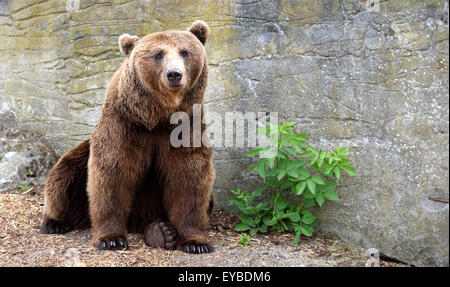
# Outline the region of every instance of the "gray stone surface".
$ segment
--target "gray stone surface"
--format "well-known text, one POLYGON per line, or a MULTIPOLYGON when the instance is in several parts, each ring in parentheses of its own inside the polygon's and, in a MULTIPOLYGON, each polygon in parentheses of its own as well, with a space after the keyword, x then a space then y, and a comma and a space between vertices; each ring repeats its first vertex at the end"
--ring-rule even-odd
MULTIPOLYGON (((118 35, 125 33, 141 35, 166 29, 185 29, 195 18, 207 21, 212 30, 206 46, 211 70, 205 102, 207 110, 224 114, 229 111, 252 112, 278 112, 281 118, 299 121, 298 130, 309 135, 311 143, 327 150, 338 145, 350 147, 350 154, 359 175, 355 178, 343 177, 339 191, 342 201, 327 204, 319 211, 320 231, 335 233, 366 248, 375 247, 385 254, 416 265, 449 265, 448 204, 428 200, 429 194, 448 199, 449 126, 448 65, 449 32, 448 25, 448 1, 392 0, 338 0, 186 1, 81 1, 78 8, 76 1, 37 1, 0 1, 0 129, 15 128, 43 135, 58 156, 88 137, 99 116, 107 83, 122 61, 117 45, 118 35)), ((246 148, 216 148, 214 162, 217 173, 215 192, 219 207, 224 207, 234 187, 250 188, 258 185, 258 178, 246 169, 252 163, 242 155, 246 148)))
POLYGON ((30 133, 26 133, 19 131, 7 130, 5 131, 0 131, 0 192, 10 189, 16 188, 17 185, 40 185, 44 184, 47 175, 51 167, 56 163, 57 157, 52 151, 41 137, 30 133))

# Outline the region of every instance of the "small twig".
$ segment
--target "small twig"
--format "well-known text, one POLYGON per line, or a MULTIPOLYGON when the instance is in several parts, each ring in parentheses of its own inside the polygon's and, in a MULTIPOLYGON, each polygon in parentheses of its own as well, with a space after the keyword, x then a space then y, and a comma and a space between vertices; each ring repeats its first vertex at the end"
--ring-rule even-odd
POLYGON ((27 194, 31 192, 34 188, 35 187, 33 187, 29 189, 24 192, 23 193, 23 194, 27 194))
POLYGON ((449 203, 449 199, 444 199, 435 197, 431 197, 430 195, 429 200, 431 200, 437 202, 446 203, 448 204, 449 203))

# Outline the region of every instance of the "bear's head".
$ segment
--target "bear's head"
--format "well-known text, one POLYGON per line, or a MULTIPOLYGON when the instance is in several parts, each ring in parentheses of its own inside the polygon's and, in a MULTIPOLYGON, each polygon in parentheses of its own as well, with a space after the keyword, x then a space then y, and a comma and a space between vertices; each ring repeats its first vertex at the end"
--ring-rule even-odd
POLYGON ((206 66, 206 53, 204 45, 209 33, 209 28, 205 22, 197 20, 185 31, 176 31, 172 30, 153 33, 141 38, 124 34, 119 39, 119 44, 121 52, 127 57, 129 67, 143 88, 148 92, 152 94, 159 94, 165 96, 176 96, 184 93, 194 87, 198 80, 202 72, 205 72, 206 66))

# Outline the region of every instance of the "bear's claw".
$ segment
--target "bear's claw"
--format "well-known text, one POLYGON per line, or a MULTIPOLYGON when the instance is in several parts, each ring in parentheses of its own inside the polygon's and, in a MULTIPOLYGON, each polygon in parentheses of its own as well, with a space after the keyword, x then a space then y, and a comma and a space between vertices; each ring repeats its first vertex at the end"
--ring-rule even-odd
POLYGON ((200 254, 205 253, 210 253, 214 251, 214 248, 209 244, 186 244, 181 247, 181 250, 188 253, 200 254))
POLYGON ((47 218, 45 218, 41 226, 40 232, 44 234, 61 234, 69 232, 71 230, 70 226, 62 222, 55 220, 47 218))
POLYGON ((175 249, 176 245, 176 241, 177 233, 175 228, 168 222, 156 222, 151 224, 146 228, 145 233, 145 242, 148 246, 153 247, 161 248, 169 250, 175 249))
POLYGON ((106 240, 101 240, 97 243, 96 248, 100 250, 111 250, 124 249, 128 249, 128 244, 125 240, 121 239, 104 239, 106 240))

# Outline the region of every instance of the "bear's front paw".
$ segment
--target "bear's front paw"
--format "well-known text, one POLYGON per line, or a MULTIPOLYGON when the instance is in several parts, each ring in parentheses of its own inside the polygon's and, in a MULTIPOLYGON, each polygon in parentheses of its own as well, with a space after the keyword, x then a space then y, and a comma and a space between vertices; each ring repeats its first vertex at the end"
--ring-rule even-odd
POLYGON ((97 244, 95 244, 96 248, 100 250, 109 250, 128 249, 129 247, 127 241, 121 238, 110 238, 106 239, 102 239, 97 242, 97 244))
POLYGON ((176 246, 176 237, 177 233, 175 228, 168 222, 154 222, 147 227, 145 231, 145 242, 148 246, 152 247, 161 248, 169 250, 173 250, 176 246))
POLYGON ((198 244, 193 243, 189 244, 186 244, 181 246, 181 250, 188 253, 200 254, 203 253, 210 253, 214 251, 214 248, 209 244, 198 244))
POLYGON ((69 232, 71 229, 68 225, 62 222, 55 220, 47 218, 45 218, 41 226, 40 232, 44 234, 61 234, 69 232))

